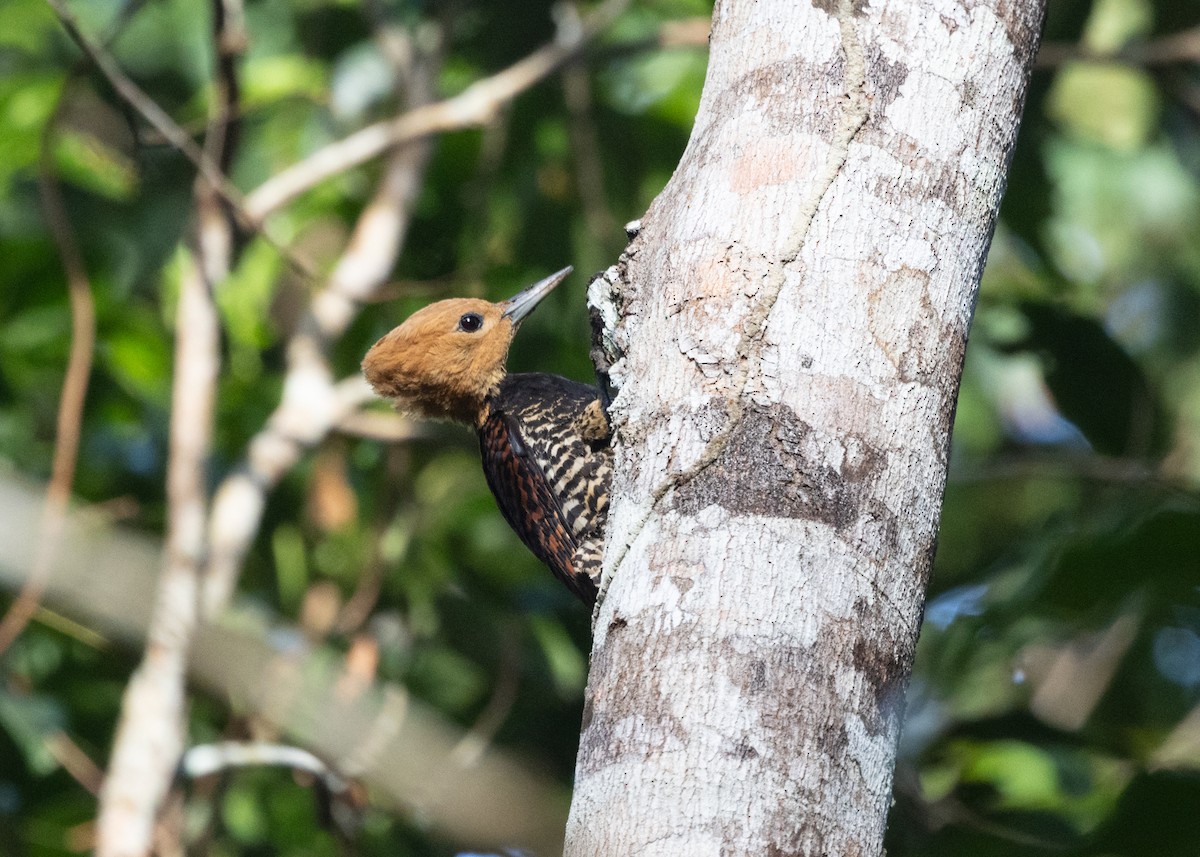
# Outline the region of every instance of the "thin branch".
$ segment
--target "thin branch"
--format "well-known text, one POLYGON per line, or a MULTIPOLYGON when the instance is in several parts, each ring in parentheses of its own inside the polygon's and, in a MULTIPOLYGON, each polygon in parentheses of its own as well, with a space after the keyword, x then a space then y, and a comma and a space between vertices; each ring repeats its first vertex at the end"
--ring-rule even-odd
MULTIPOLYGON (((213 191, 230 210, 241 227, 261 236, 291 267, 308 279, 315 278, 313 266, 290 251, 270 234, 260 220, 251 215, 240 191, 231 182, 219 166, 230 158, 229 147, 221 145, 221 158, 214 159, 210 153, 196 144, 189 133, 179 125, 123 71, 108 52, 85 35, 63 0, 46 0, 70 37, 109 82, 120 98, 145 119, 174 148, 186 157, 206 180, 213 191)), ((235 126, 237 113, 237 88, 223 94, 222 99, 231 101, 233 109, 223 113, 225 124, 218 128, 215 136, 223 143, 226 135, 226 126, 235 126)), ((223 59, 218 60, 218 73, 224 73, 226 65, 223 59)), ((205 141, 213 139, 214 129, 211 122, 205 141)), ((236 37, 230 36, 229 45, 236 45, 236 37)), ((241 0, 228 0, 233 5, 241 0)), ((224 18, 224 11, 218 13, 224 18)))
POLYGON ((473 84, 457 96, 432 104, 419 106, 393 119, 375 123, 319 150, 298 163, 276 174, 246 196, 246 211, 257 223, 300 195, 327 180, 402 145, 440 133, 485 125, 492 121, 500 109, 518 95, 550 75, 572 58, 623 11, 630 0, 607 0, 577 28, 561 28, 555 41, 543 47, 499 73, 473 84))
POLYGON ((600 62, 606 62, 643 53, 667 50, 708 49, 712 20, 708 15, 662 22, 656 33, 647 38, 615 43, 598 49, 595 54, 595 59, 600 62))
POLYGON ((464 768, 469 768, 477 762, 491 745, 496 735, 507 720, 516 701, 520 678, 520 643, 519 630, 510 626, 502 630, 496 679, 491 696, 471 727, 455 747, 452 754, 454 761, 464 768))
POLYGON ((1200 89, 1186 72, 1177 71, 1173 73, 1162 74, 1163 84, 1178 101, 1189 111, 1196 116, 1200 116, 1200 89))
POLYGON ((39 187, 43 212, 56 245, 66 277, 72 328, 67 368, 60 394, 51 477, 47 490, 44 510, 37 537, 37 549, 30 577, 0 623, 0 653, 4 652, 22 632, 39 607, 41 597, 56 559, 75 476, 82 426, 84 405, 92 365, 95 342, 95 310, 90 281, 51 160, 58 119, 65 101, 66 86, 43 134, 39 171, 39 187))
POLYGON ((403 485, 403 477, 409 470, 409 459, 408 450, 401 446, 391 445, 385 448, 385 461, 382 473, 386 487, 374 519, 370 540, 371 554, 366 567, 358 579, 354 591, 341 607, 333 626, 337 633, 348 636, 359 632, 373 613, 391 564, 385 556, 384 538, 389 528, 393 526, 400 505, 401 493, 397 486, 403 485))
POLYGON ((222 481, 213 499, 208 538, 209 551, 203 596, 205 616, 215 617, 224 609, 232 595, 242 563, 256 536, 269 492, 300 459, 304 452, 313 447, 332 429, 376 396, 360 375, 353 376, 333 385, 318 371, 289 373, 282 400, 265 427, 253 438, 241 464, 222 481))
POLYGON ((1183 488, 1168 478, 1151 462, 1139 459, 1109 458, 1089 453, 1063 455, 1060 451, 1050 454, 1030 452, 1000 456, 987 461, 952 468, 948 479, 954 485, 968 485, 991 482, 1042 479, 1079 480, 1089 482, 1122 484, 1156 484, 1176 489, 1183 488))
POLYGON ((374 409, 361 409, 350 413, 332 428, 343 435, 391 444, 402 443, 424 438, 430 436, 423 425, 402 414, 374 409))
POLYGON ((238 146, 241 126, 241 88, 238 70, 240 59, 247 49, 248 39, 245 28, 242 0, 213 0, 213 38, 216 51, 216 83, 217 113, 205 138, 205 151, 223 175, 227 174, 238 146))
POLYGON ((124 73, 109 54, 85 35, 64 0, 46 0, 71 38, 103 75, 121 98, 132 107, 195 166, 217 192, 235 209, 244 210, 240 191, 230 183, 219 167, 164 110, 124 73))
POLYGON ((1146 64, 1191 63, 1200 61, 1200 25, 1152 41, 1142 46, 1133 45, 1132 50, 1135 56, 1140 56, 1146 64))
POLYGON ((45 738, 45 746, 58 764, 81 786, 90 794, 94 796, 98 795, 103 785, 103 772, 88 755, 67 733, 57 729, 45 738))
POLYGON ((348 788, 346 781, 319 758, 310 752, 298 747, 276 743, 226 741, 192 747, 182 757, 179 768, 181 775, 191 779, 209 776, 236 768, 269 766, 274 767, 284 767, 308 773, 325 780, 332 791, 339 794, 348 788))
POLYGON ((185 753, 180 765, 180 774, 194 779, 248 767, 281 767, 307 774, 313 778, 319 813, 324 824, 332 824, 342 835, 350 835, 357 826, 359 809, 353 805, 353 794, 350 782, 314 754, 299 747, 275 743, 227 741, 193 747, 185 753))

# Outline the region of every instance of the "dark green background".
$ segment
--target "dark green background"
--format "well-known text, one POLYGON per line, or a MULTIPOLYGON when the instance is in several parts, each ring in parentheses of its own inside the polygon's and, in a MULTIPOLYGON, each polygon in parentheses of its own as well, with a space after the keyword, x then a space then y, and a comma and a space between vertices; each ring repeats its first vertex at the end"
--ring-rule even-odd
MULTIPOLYGON (((888 852, 899 855, 1200 855, 1200 270, 1200 71, 1195 60, 1157 64, 1062 64, 1037 70, 971 338, 938 554, 901 750, 888 852), (1099 696, 1094 707, 1078 702, 1088 682, 1099 696)), ((64 97, 66 118, 47 158, 61 180, 94 287, 99 331, 75 492, 139 531, 161 533, 174 304, 191 202, 190 165, 169 147, 134 141, 127 111, 97 74, 72 69, 78 56, 41 0, 5 0, 0 8, 0 455, 10 473, 46 479, 71 325, 61 266, 38 203, 37 166, 47 120, 64 97)), ((306 591, 330 583, 348 597, 364 568, 382 556, 390 569, 375 609, 382 678, 400 682, 454 722, 472 724, 501 680, 517 682, 517 695, 497 739, 570 782, 586 671, 588 616, 510 534, 489 497, 469 432, 441 424, 404 446, 335 437, 276 489, 242 581, 241 602, 280 625, 294 622, 306 591), (316 498, 343 514, 314 515, 316 498)), ((664 22, 709 13, 703 0, 636 3, 586 63, 598 163, 576 158, 560 77, 521 95, 497 128, 441 137, 387 301, 369 307, 334 351, 337 372, 348 376, 375 338, 432 298, 462 293, 499 298, 570 262, 579 272, 523 326, 510 365, 589 379, 584 275, 612 263, 625 241, 618 225, 640 215, 668 178, 686 142, 706 67, 704 51, 608 50, 652 36, 664 22), (600 170, 604 198, 581 199, 579 170, 600 170)), ((102 763, 136 652, 100 647, 36 622, 0 662, 0 856, 68 854, 94 812, 94 802, 45 752, 44 735, 59 726, 102 763)), ((393 108, 371 40, 371 14, 354 0, 248 0, 244 133, 232 176, 244 188, 393 108)), ((284 340, 302 293, 269 245, 251 238, 219 299, 225 323, 213 484, 227 471, 279 398, 284 340)), ((184 126, 202 128, 211 95, 206 3, 90 1, 73 6, 89 34, 110 34, 119 63, 184 126)), ((204 854, 335 854, 334 836, 318 829, 311 794, 282 772, 241 772, 192 808, 208 820, 204 854)), ((439 17, 452 23, 439 92, 448 96, 530 52, 554 34, 547 2, 404 3, 379 0, 372 14, 404 27, 439 17)), ((1200 25, 1194 0, 1052 0, 1046 40, 1108 51, 1200 25)), ((380 174, 374 163, 309 193, 271 223, 327 266, 380 174)), ((454 851, 411 819, 368 810, 357 846, 361 854, 444 855, 454 851)), ((193 741, 243 729, 220 704, 200 698, 191 710, 193 741)))

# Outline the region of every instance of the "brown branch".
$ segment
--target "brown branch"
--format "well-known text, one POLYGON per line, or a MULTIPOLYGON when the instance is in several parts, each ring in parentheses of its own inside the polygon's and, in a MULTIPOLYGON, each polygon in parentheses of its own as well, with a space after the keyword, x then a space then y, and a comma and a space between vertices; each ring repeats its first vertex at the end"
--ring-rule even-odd
MULTIPOLYGON (((471 768, 455 765, 451 754, 464 738, 464 730, 406 694, 403 686, 377 681, 356 698, 338 698, 334 690, 343 676, 340 653, 330 647, 278 648, 268 631, 239 632, 226 627, 199 629, 188 670, 193 684, 245 713, 261 714, 268 724, 344 773, 368 784, 376 804, 390 811, 419 811, 421 819, 455 842, 476 845, 523 845, 541 855, 560 854, 566 791, 537 765, 530 765, 494 746, 471 768)), ((142 534, 106 525, 104 515, 84 509, 69 514, 62 551, 46 594, 47 605, 113 639, 137 645, 150 620, 145 594, 153 585, 162 545, 142 534)), ((16 591, 26 579, 35 548, 26 536, 35 527, 41 504, 40 492, 0 477, 0 589, 16 591)))
POLYGON ((98 795, 103 785, 103 773, 87 753, 63 730, 56 730, 45 738, 45 746, 58 764, 81 786, 90 794, 94 796, 98 795))
POLYGON ((400 503, 401 492, 397 489, 409 468, 409 457, 405 448, 392 445, 385 450, 384 480, 387 487, 375 516, 370 540, 371 553, 367 566, 359 577, 354 591, 341 607, 333 626, 338 635, 349 636, 360 632, 374 609, 392 563, 388 561, 384 547, 385 535, 394 522, 400 503))
POLYGON ((103 75, 121 98, 132 107, 196 167, 209 183, 228 204, 239 210, 244 209, 240 191, 231 183, 218 166, 164 110, 124 73, 109 54, 85 35, 64 0, 46 0, 73 41, 103 75))
POLYGON ((213 39, 216 50, 216 87, 218 111, 205 138, 205 150, 222 174, 227 174, 238 146, 241 124, 241 89, 238 71, 238 64, 247 47, 248 38, 244 28, 244 12, 241 0, 212 0, 212 14, 213 39))
POLYGON ((948 480, 955 485, 969 485, 993 482, 1044 479, 1075 480, 1090 482, 1121 484, 1154 484, 1178 490, 1184 486, 1173 481, 1150 461, 1126 458, 1109 458, 1091 453, 1071 454, 1064 455, 1061 451, 1046 454, 1032 451, 999 456, 986 461, 952 468, 948 480))
MULTIPOLYGON (((249 213, 242 194, 219 167, 231 157, 230 147, 221 146, 222 156, 216 159, 211 156, 207 142, 215 137, 223 143, 228 130, 235 126, 237 113, 237 89, 226 92, 219 97, 232 103, 233 109, 225 113, 225 123, 215 130, 210 120, 205 149, 198 146, 187 131, 178 124, 123 71, 108 52, 85 35, 63 0, 46 0, 70 37, 109 82, 120 98, 139 114, 173 147, 191 162, 219 198, 229 209, 241 227, 262 237, 295 270, 309 280, 315 277, 313 266, 287 249, 285 245, 274 238, 260 221, 249 213)), ((219 47, 218 74, 224 74, 227 66, 219 47)), ((230 52, 237 43, 237 36, 229 36, 230 52)), ((226 16, 223 11, 218 13, 223 21, 226 16)), ((241 0, 227 0, 231 5, 241 0)))
POLYGON ((469 768, 476 763, 491 745, 497 734, 508 718, 516 701, 520 679, 520 636, 518 627, 508 626, 502 629, 499 647, 499 660, 497 675, 491 696, 469 730, 455 747, 452 755, 455 761, 464 768, 469 768))
POLYGON ((52 163, 52 149, 67 87, 64 88, 43 134, 39 170, 39 187, 43 213, 56 245, 66 278, 72 329, 67 367, 59 400, 51 478, 47 488, 44 511, 37 536, 37 549, 30 577, 0 623, 0 653, 4 652, 22 632, 36 611, 56 557, 76 471, 84 408, 95 344, 95 311, 90 282, 52 163))
POLYGON ((712 20, 708 15, 663 22, 656 33, 647 38, 628 41, 609 45, 597 50, 594 57, 599 61, 604 62, 653 51, 668 50, 708 49, 712 20))
POLYGON ((319 150, 298 163, 276 174, 246 196, 246 211, 256 221, 260 221, 308 190, 335 176, 362 164, 392 149, 442 132, 482 126, 492 121, 500 109, 518 95, 550 75, 584 48, 587 43, 610 24, 630 0, 607 0, 577 28, 560 28, 558 38, 497 74, 473 84, 457 96, 432 104, 421 105, 393 119, 375 123, 319 150))
POLYGON ((1131 49, 1134 55, 1140 57, 1147 64, 1190 63, 1200 61, 1200 25, 1152 41, 1142 46, 1135 45, 1131 49))

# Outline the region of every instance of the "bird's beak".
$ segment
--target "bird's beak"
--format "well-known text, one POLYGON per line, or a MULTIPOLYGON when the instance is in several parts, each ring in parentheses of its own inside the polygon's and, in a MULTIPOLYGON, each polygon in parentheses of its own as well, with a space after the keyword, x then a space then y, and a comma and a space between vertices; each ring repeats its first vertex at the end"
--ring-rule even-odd
POLYGON ((508 318, 515 325, 528 316, 546 295, 547 295, 573 271, 573 267, 569 266, 537 282, 501 304, 503 308, 503 317, 508 318))

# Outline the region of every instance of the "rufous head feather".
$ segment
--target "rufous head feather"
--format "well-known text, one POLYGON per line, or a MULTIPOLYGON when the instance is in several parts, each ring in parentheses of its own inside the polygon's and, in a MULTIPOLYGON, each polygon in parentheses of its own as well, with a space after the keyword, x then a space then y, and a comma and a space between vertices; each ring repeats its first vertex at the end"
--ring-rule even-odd
POLYGON ((503 377, 509 348, 520 322, 573 270, 569 267, 534 284, 506 302, 494 303, 477 299, 453 299, 441 301, 421 309, 374 344, 361 363, 366 378, 378 394, 394 400, 398 408, 429 418, 448 419, 478 426, 486 416, 486 400, 496 392, 503 377))

